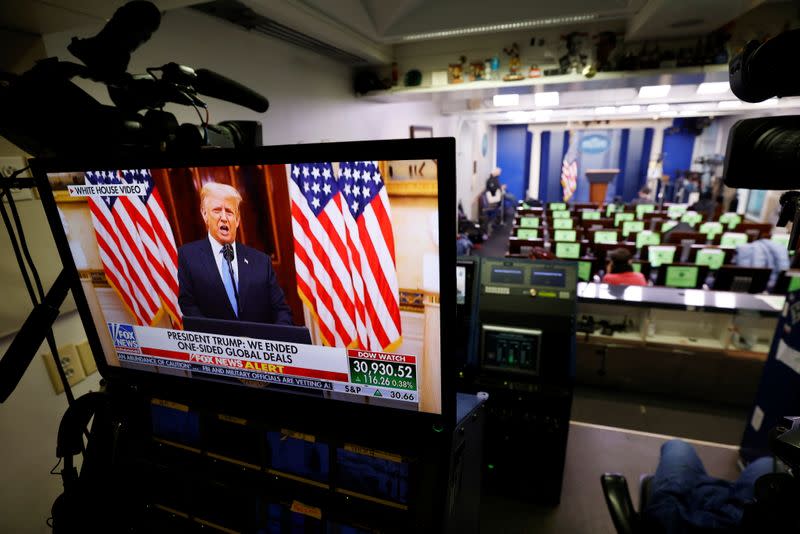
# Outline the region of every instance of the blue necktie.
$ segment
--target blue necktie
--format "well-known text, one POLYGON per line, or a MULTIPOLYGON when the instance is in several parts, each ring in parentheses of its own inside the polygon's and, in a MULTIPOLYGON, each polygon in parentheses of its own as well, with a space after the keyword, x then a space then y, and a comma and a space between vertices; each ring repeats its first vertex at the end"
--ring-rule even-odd
POLYGON ((234 284, 231 269, 228 268, 228 263, 223 255, 220 259, 221 262, 222 276, 223 283, 229 300, 235 316, 238 318, 237 308, 238 309, 234 291, 234 284))

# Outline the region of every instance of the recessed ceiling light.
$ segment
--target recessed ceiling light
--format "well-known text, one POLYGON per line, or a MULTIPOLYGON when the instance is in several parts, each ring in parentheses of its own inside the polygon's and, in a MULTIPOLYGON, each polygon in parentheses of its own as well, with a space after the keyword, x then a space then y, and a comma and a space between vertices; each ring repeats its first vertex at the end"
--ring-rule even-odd
POLYGON ((448 30, 424 33, 404 35, 401 40, 408 41, 452 37, 474 34, 542 27, 553 26, 567 26, 579 23, 584 23, 593 20, 598 19, 599 15, 595 13, 590 14, 534 19, 510 23, 506 23, 459 28, 448 30))
POLYGON ((596 107, 594 110, 595 114, 614 114, 617 112, 617 108, 613 106, 599 106, 601 107, 596 107))
POLYGON ((536 106, 538 107, 559 106, 559 92, 543 92, 541 93, 534 93, 534 101, 536 106))
POLYGON ((640 111, 642 106, 638 105, 626 105, 625 106, 621 106, 617 109, 621 113, 636 113, 640 111))
POLYGON ((519 104, 519 94, 499 94, 493 96, 493 105, 498 107, 503 106, 513 106, 519 104))
POLYGON ((652 104, 647 107, 647 111, 650 112, 663 112, 669 110, 670 106, 669 104, 652 104))
POLYGON ((699 84, 696 93, 700 95, 721 94, 727 92, 730 88, 730 83, 726 81, 724 82, 706 82, 699 84))
POLYGON ((729 101, 720 101, 718 104, 719 109, 734 109, 742 107, 742 102, 738 100, 733 100, 729 101))
POLYGON ((659 98, 666 97, 671 89, 671 85, 655 85, 653 86, 642 86, 640 89, 638 94, 639 98, 659 98))

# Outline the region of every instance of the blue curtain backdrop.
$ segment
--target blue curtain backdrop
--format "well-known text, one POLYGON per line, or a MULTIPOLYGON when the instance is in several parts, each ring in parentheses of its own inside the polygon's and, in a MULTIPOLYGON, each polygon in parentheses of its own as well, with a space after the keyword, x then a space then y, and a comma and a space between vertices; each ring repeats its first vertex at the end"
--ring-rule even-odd
POLYGON ((633 200, 641 186, 645 183, 654 130, 650 128, 588 130, 574 130, 574 141, 565 131, 541 132, 541 147, 531 147, 532 136, 525 125, 497 126, 497 161, 503 172, 501 179, 518 198, 522 198, 528 186, 528 171, 532 149, 540 150, 540 180, 538 198, 545 202, 562 201, 563 191, 560 181, 562 162, 565 155, 570 148, 570 140, 575 144, 572 148, 578 162, 579 177, 576 191, 571 202, 587 202, 589 198, 589 185, 585 175, 585 169, 620 168, 620 173, 609 186, 606 200, 611 201, 616 196, 621 196, 626 201, 633 200))
POLYGON ((665 131, 663 143, 664 160, 663 161, 663 174, 669 176, 671 181, 675 179, 678 171, 685 171, 690 169, 694 145, 696 136, 687 130, 685 124, 687 119, 680 118, 673 121, 673 126, 665 131))
MULTIPOLYGON (((497 166, 503 170, 499 181, 507 186, 507 192, 511 193, 518 199, 524 199, 529 179, 529 171, 532 135, 528 131, 527 125, 511 125, 507 126, 499 126, 497 132, 497 166)), ((485 181, 489 176, 478 177, 485 181)))

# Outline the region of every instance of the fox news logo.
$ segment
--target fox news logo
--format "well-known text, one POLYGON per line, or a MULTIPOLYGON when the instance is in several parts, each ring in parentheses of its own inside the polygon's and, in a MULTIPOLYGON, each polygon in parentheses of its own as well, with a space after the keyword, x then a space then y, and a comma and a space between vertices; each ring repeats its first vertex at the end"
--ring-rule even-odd
POLYGON ((109 323, 109 327, 115 347, 121 351, 141 353, 134 331, 133 326, 124 324, 109 323))

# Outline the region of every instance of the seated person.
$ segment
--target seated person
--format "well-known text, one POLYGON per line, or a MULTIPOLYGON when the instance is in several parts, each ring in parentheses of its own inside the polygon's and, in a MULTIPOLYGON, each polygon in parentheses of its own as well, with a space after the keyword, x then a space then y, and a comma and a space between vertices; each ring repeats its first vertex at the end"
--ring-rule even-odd
POLYGON ((741 267, 770 268, 772 271, 768 284, 768 288, 772 288, 774 285, 780 272, 790 269, 790 259, 786 247, 768 239, 759 239, 759 240, 736 247, 736 256, 733 261, 734 264, 741 267))
POLYGON ((666 534, 676 534, 696 531, 700 529, 717 529, 721 532, 737 532, 743 517, 745 505, 753 501, 755 480, 773 471, 774 461, 769 457, 763 457, 751 463, 742 472, 735 483, 709 476, 696 452, 692 446, 681 440, 675 439, 662 444, 661 455, 657 469, 651 483, 650 494, 646 508, 642 511, 645 524, 649 527, 646 532, 658 532, 666 534))
POLYGON ((498 180, 503 170, 499 168, 494 168, 486 182, 486 189, 487 201, 491 204, 502 202, 505 217, 513 217, 517 202, 515 196, 507 192, 507 187, 498 180))
POLYGON ((711 191, 705 191, 700 193, 699 200, 688 207, 688 211, 695 211, 698 213, 703 215, 705 219, 709 219, 713 218, 717 204, 714 199, 711 191))
POLYGON ((618 248, 609 252, 607 256, 607 262, 606 273, 602 279, 602 283, 613 285, 627 285, 646 286, 647 282, 644 276, 640 273, 634 272, 631 263, 631 255, 630 251, 624 248, 618 248))

